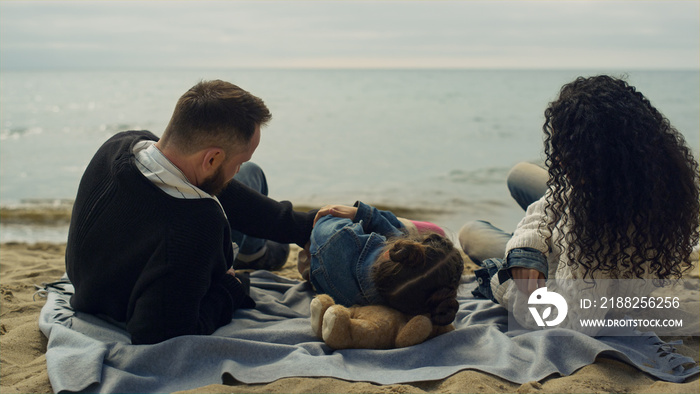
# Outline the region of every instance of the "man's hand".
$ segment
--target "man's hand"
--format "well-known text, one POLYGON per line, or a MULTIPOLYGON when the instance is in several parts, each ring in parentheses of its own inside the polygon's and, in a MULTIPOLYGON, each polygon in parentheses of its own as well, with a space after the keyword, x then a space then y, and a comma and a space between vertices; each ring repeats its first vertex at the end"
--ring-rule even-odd
POLYGON ((232 276, 240 283, 241 283, 240 279, 239 279, 236 277, 234 268, 231 268, 225 273, 232 276))
POLYGON ((327 205, 320 209, 317 213, 315 217, 313 222, 314 226, 319 219, 324 216, 331 215, 336 217, 347 218, 353 220, 357 212, 357 207, 353 207, 340 205, 327 205))
POLYGON ((545 287, 545 277, 543 273, 535 269, 520 267, 512 267, 510 269, 512 278, 514 279, 519 290, 528 296, 537 289, 541 287, 545 287))

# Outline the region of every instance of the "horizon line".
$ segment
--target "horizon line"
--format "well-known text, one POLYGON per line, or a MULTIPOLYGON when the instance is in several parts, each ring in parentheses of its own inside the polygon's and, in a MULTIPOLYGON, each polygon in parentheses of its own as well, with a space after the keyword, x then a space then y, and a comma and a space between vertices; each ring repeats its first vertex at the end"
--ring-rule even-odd
POLYGON ((583 66, 579 67, 565 66, 556 67, 550 66, 537 67, 529 66, 518 67, 508 66, 497 67, 477 66, 472 67, 468 66, 363 66, 345 67, 323 66, 221 66, 214 67, 208 66, 199 67, 195 66, 176 66, 156 67, 128 66, 124 67, 104 66, 64 67, 60 66, 52 67, 6 67, 0 66, 0 73, 9 71, 13 72, 22 71, 30 72, 47 71, 73 71, 77 72, 96 71, 194 71, 219 71, 223 70, 270 71, 278 70, 283 71, 406 71, 570 71, 607 70, 624 72, 625 71, 695 71, 700 72, 700 67, 667 67, 662 66, 656 67, 651 66, 647 67, 633 66, 629 67, 619 66, 583 66))

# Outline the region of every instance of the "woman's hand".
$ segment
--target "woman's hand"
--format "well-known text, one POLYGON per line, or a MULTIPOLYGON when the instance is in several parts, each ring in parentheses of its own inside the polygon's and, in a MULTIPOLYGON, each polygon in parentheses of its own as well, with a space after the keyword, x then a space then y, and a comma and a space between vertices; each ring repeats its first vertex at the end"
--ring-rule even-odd
POLYGON ((512 267, 510 269, 512 278, 515 280, 516 285, 520 291, 529 296, 534 291, 541 287, 545 287, 545 277, 543 273, 535 269, 522 267, 512 267))
POLYGON ((320 209, 317 213, 315 217, 313 222, 314 226, 319 219, 324 216, 331 215, 336 217, 347 218, 353 220, 357 212, 357 207, 346 206, 340 205, 327 205, 320 209))

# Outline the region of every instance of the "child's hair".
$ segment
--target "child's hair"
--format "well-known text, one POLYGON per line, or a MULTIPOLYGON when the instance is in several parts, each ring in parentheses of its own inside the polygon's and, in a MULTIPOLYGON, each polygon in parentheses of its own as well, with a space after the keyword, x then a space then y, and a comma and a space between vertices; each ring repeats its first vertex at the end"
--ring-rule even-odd
POLYGON ((567 223, 572 229, 564 236, 569 248, 565 251, 572 265, 584 267, 584 278, 595 272, 601 272, 614 278, 641 278, 647 271, 662 279, 680 276, 689 266, 689 256, 698 239, 699 200, 698 185, 698 165, 682 136, 658 110, 642 94, 622 80, 605 76, 578 79, 562 87, 559 98, 548 106, 545 112, 545 151, 552 197, 545 211, 551 219, 545 225, 551 229, 560 221, 567 223))
POLYGON ((453 321, 459 306, 456 297, 464 264, 462 256, 450 240, 440 235, 432 233, 431 234, 415 235, 389 240, 383 256, 388 249, 388 259, 380 257, 373 267, 372 276, 379 294, 388 306, 410 315, 429 314, 432 322, 437 325, 447 325, 453 321))

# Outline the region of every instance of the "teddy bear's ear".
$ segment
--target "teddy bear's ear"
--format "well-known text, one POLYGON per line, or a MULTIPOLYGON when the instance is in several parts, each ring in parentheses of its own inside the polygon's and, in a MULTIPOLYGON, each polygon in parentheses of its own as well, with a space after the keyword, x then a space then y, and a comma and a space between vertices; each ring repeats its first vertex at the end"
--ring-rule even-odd
POLYGON ((433 310, 430 318, 432 322, 436 325, 442 326, 447 325, 453 322, 456 316, 456 312, 457 312, 459 308, 459 304, 457 300, 453 298, 445 299, 438 304, 433 310))
POLYGON ((429 305, 432 322, 437 325, 446 325, 451 323, 454 319, 459 308, 459 304, 456 298, 456 289, 445 287, 434 292, 429 299, 429 305))

